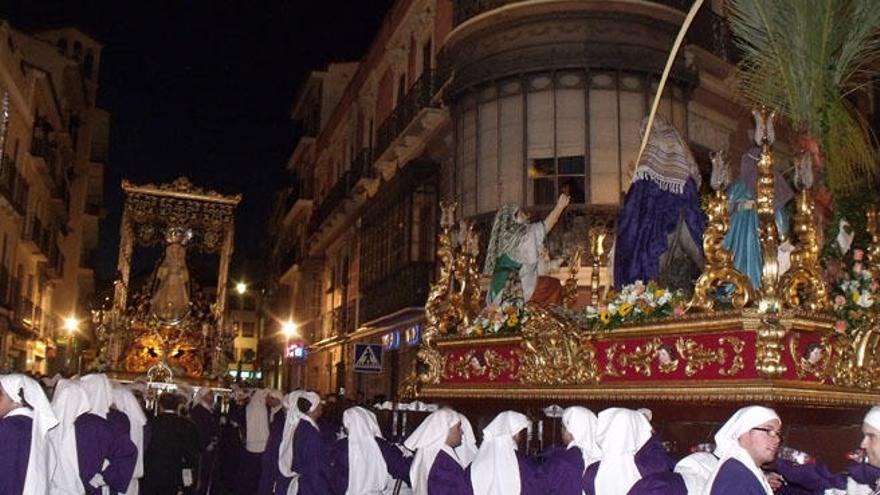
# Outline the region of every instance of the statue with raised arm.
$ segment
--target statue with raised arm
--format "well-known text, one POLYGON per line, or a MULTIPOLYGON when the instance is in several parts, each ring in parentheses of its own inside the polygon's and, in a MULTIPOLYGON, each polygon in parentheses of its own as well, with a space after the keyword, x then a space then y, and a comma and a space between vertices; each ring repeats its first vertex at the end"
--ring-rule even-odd
MULTIPOLYGON (((651 134, 633 175, 633 182, 626 194, 619 218, 613 264, 615 289, 639 280, 646 281, 653 280, 665 287, 692 292, 695 279, 700 275, 703 264, 702 241, 707 219, 701 207, 699 192, 701 181, 699 169, 689 149, 674 126, 660 116, 653 121, 651 134)), ((647 122, 643 122, 641 133, 645 132, 647 122)))
POLYGON ((508 204, 501 207, 495 216, 489 241, 483 273, 491 277, 487 298, 487 304, 499 304, 504 296, 504 290, 512 276, 517 276, 522 289, 523 301, 534 302, 544 305, 561 303, 561 285, 558 279, 548 277, 544 244, 546 237, 555 225, 570 201, 569 195, 563 193, 559 197, 556 205, 543 221, 529 223, 528 215, 516 204, 508 204))
POLYGON ((189 275, 186 263, 186 249, 185 244, 192 238, 192 231, 181 228, 175 227, 169 229, 166 235, 166 247, 164 256, 155 276, 154 289, 150 302, 151 313, 164 323, 173 324, 180 322, 188 313, 190 304, 189 287, 189 275))

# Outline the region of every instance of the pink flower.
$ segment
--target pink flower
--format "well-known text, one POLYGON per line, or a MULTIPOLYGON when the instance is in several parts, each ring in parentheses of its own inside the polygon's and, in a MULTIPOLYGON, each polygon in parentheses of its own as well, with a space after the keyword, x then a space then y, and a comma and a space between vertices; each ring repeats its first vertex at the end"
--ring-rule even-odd
POLYGON ((841 295, 837 295, 834 300, 834 304, 837 306, 841 306, 845 304, 846 302, 846 298, 841 295))
POLYGON ((870 286, 870 290, 873 292, 876 292, 879 288, 880 290, 880 284, 877 283, 877 281, 872 281, 870 286))
POLYGON ((636 285, 635 290, 635 294, 637 295, 641 295, 645 293, 646 289, 644 285, 636 285))
POLYGON ((834 329, 839 333, 843 333, 847 330, 848 326, 846 321, 842 320, 838 320, 834 325, 834 329))
POLYGON ((857 262, 853 264, 853 271, 856 273, 861 273, 863 270, 863 265, 861 262, 857 262))
POLYGON ((676 317, 680 317, 684 315, 685 311, 683 306, 679 305, 675 307, 673 311, 673 315, 676 317))
POLYGON ((855 249, 853 252, 853 257, 854 261, 860 261, 863 259, 864 255, 864 251, 860 249, 855 249))

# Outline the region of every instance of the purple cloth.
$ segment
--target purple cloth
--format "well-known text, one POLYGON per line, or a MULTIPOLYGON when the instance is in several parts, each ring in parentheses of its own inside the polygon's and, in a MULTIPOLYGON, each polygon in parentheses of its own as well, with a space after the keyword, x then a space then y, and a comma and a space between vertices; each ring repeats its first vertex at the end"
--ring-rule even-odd
POLYGON ((659 279, 659 259, 668 249, 668 236, 675 230, 681 214, 690 235, 702 255, 703 234, 706 224, 706 218, 700 204, 700 199, 697 187, 692 178, 687 180, 684 191, 681 195, 662 190, 653 181, 643 180, 634 182, 627 193, 619 219, 615 248, 614 271, 614 281, 616 289, 639 280, 647 281, 659 279))
POLYGON ((326 449, 320 433, 309 421, 300 421, 294 433, 293 460, 292 467, 294 472, 300 475, 297 495, 326 495, 331 491, 326 479, 325 467, 328 465, 326 449))
POLYGON ((760 482, 751 471, 738 460, 729 458, 721 467, 711 487, 710 495, 765 495, 765 491, 760 482))
POLYGON ((880 481, 880 468, 874 466, 869 464, 851 464, 847 466, 846 471, 849 477, 852 477, 855 482, 873 487, 880 481))
POLYGON ((230 489, 235 486, 240 452, 242 445, 241 439, 243 434, 245 420, 244 407, 232 404, 228 413, 221 421, 217 464, 215 482, 230 489))
POLYGON ((544 479, 536 461, 527 455, 517 450, 516 453, 518 464, 520 479, 520 495, 543 495, 546 491, 544 479))
POLYGON ((846 483, 845 476, 838 477, 830 471, 824 463, 808 464, 801 465, 792 463, 783 459, 777 459, 776 464, 777 472, 785 479, 787 484, 780 489, 778 493, 782 495, 794 495, 823 494, 826 489, 835 488, 845 489, 846 483))
MULTIPOLYGON (((637 452, 633 458, 642 478, 658 473, 670 472, 675 467, 675 462, 669 455, 660 442, 659 438, 655 435, 650 438, 637 452)), ((589 495, 595 495, 595 481, 601 461, 590 465, 584 474, 584 491, 589 495)))
POLYGON ((182 470, 187 467, 197 470, 199 461, 198 440, 198 434, 194 425, 190 420, 180 417, 175 414, 162 413, 148 420, 148 427, 150 434, 150 442, 145 446, 144 459, 144 476, 141 495, 174 495, 182 484, 182 470))
POLYGON ((0 494, 18 495, 22 494, 28 467, 33 419, 26 416, 11 416, 0 419, 0 443, 3 447, 0 451, 0 494))
POLYGON ((262 453, 255 453, 247 451, 243 446, 239 454, 238 466, 238 471, 236 474, 235 492, 239 495, 251 495, 255 493, 258 488, 261 477, 262 463, 261 461, 262 453))
POLYGON ((566 448, 560 447, 554 447, 543 454, 544 461, 541 467, 542 477, 545 481, 545 492, 560 495, 581 495, 584 488, 584 463, 581 449, 577 447, 566 448))
POLYGON ((126 414, 116 409, 110 409, 107 415, 107 421, 109 422, 114 435, 123 436, 128 436, 130 439, 130 421, 126 414))
POLYGON ((279 448, 281 443, 286 415, 284 410, 280 410, 276 414, 270 425, 270 431, 265 450, 262 455, 261 462, 262 466, 258 491, 258 495, 271 495, 274 493, 285 494, 289 480, 282 475, 278 467, 279 448))
POLYGON ((583 490, 586 495, 596 495, 595 482, 598 471, 599 466, 602 461, 591 464, 584 473, 583 482, 583 490))
MULTIPOLYGON (((344 438, 337 441, 330 454, 330 464, 326 474, 332 493, 338 495, 344 495, 347 489, 349 468, 348 459, 348 439, 344 438)), ((412 457, 404 457, 400 449, 384 439, 377 437, 376 442, 381 452, 389 474, 396 480, 401 480, 410 485, 409 472, 413 459, 412 457)))
POLYGON ((656 472, 644 477, 635 483, 628 493, 628 495, 688 495, 687 487, 684 482, 684 479, 677 473, 666 471, 664 472, 656 472))
POLYGON ((74 422, 75 428, 79 470, 81 479, 88 495, 101 495, 101 489, 96 489, 88 483, 96 474, 100 473, 106 483, 112 491, 124 493, 131 481, 137 459, 137 448, 131 440, 127 428, 124 434, 120 433, 118 416, 115 428, 110 421, 90 413, 86 413, 79 416, 74 422), (109 462, 107 467, 103 468, 104 460, 109 462))
POLYGON ((463 469, 456 460, 451 457, 444 451, 440 451, 437 455, 430 469, 428 480, 428 495, 473 495, 473 491, 468 470, 463 469))

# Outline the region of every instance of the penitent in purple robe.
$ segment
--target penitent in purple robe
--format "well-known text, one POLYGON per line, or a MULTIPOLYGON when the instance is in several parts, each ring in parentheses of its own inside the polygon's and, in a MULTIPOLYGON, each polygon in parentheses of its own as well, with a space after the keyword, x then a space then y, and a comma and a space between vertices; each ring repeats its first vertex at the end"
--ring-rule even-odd
MULTIPOLYGON (((655 435, 650 438, 639 450, 634 457, 635 462, 640 474, 643 478, 652 474, 672 471, 675 465, 675 461, 670 457, 668 453, 663 447, 658 437, 655 435)), ((595 495, 595 481, 601 461, 590 465, 587 469, 584 475, 584 492, 589 495, 595 495)))
POLYGON ((284 425, 286 417, 285 411, 281 410, 276 413, 270 425, 270 431, 265 450, 262 455, 261 461, 262 467, 259 485, 257 495, 285 494, 290 481, 282 475, 278 467, 279 448, 282 438, 284 425))
POLYGON ((218 456, 215 482, 222 486, 231 488, 236 486, 240 452, 243 448, 241 440, 243 436, 245 421, 245 408, 233 402, 230 406, 228 414, 223 417, 220 424, 220 436, 218 448, 218 456))
POLYGON ((664 472, 656 472, 644 477, 635 483, 627 494, 629 495, 688 495, 687 487, 681 475, 677 473, 668 471, 664 472))
POLYGON ((17 495, 23 492, 28 467, 33 420, 30 417, 19 415, 0 418, 0 445, 4 446, 0 450, 0 493, 17 495))
POLYGON ((583 491, 583 483, 584 463, 581 449, 575 445, 570 448, 556 447, 550 449, 543 454, 544 461, 541 466, 542 476, 546 485, 546 493, 552 493, 556 495, 581 495, 583 491))
POLYGON ((428 495, 473 495, 473 491, 470 479, 469 471, 462 468, 459 463, 445 452, 441 450, 437 455, 430 470, 428 480, 428 495))
MULTIPOLYGON (((348 439, 344 438, 337 441, 330 453, 330 462, 327 475, 333 493, 339 495, 345 495, 348 485, 349 468, 348 459, 348 439)), ((401 480, 409 485, 409 472, 413 457, 404 457, 400 449, 384 439, 377 437, 376 441, 385 462, 389 475, 396 480, 401 480)))
POLYGON ((75 426, 78 461, 80 476, 88 495, 100 495, 103 490, 90 486, 89 481, 100 472, 106 484, 112 491, 123 493, 127 490, 132 477, 137 459, 137 448, 131 440, 127 430, 124 435, 118 433, 110 421, 90 413, 86 413, 79 416, 75 421, 75 426), (102 468, 105 460, 109 463, 106 468, 102 468))
POLYGON ((216 414, 201 405, 197 405, 190 410, 190 418, 195 425, 198 435, 200 458, 199 464, 201 467, 200 472, 199 489, 196 493, 206 493, 208 488, 212 485, 211 480, 215 467, 217 455, 217 449, 216 440, 219 436, 219 422, 216 414), (210 451, 208 448, 214 443, 210 451))
POLYGON ((324 442, 319 431, 308 421, 302 420, 298 424, 294 433, 293 457, 292 470, 300 475, 298 482, 298 490, 297 495, 326 495, 331 491, 326 478, 327 453, 324 442))
POLYGON ((847 486, 847 478, 851 477, 856 483, 874 487, 880 478, 880 468, 875 467, 868 464, 850 464, 843 473, 832 473, 824 463, 820 462, 813 464, 798 465, 778 458, 776 462, 778 473, 785 478, 786 484, 776 493, 780 495, 823 495, 827 489, 836 489, 845 490, 847 486))
POLYGON ((719 470, 711 487, 710 495, 767 495, 760 482, 751 471, 738 460, 731 458, 726 460, 719 470))

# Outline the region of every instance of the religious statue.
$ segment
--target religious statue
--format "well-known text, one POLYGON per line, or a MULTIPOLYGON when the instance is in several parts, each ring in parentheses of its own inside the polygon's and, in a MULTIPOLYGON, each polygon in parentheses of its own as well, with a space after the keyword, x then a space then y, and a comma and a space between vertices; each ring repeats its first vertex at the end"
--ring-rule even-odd
MULTIPOLYGON (((699 169, 690 151, 675 128, 662 117, 657 117, 653 123, 650 137, 636 167, 632 184, 626 194, 618 223, 613 265, 615 289, 639 281, 653 280, 668 288, 692 291, 694 280, 700 275, 703 264, 702 237, 707 222, 700 203, 699 189, 701 182, 699 169)), ((644 136, 647 121, 643 121, 641 132, 644 136)))
MULTIPOLYGON (((739 178, 728 187, 727 194, 729 198, 730 225, 722 246, 734 254, 734 265, 738 271, 748 276, 754 288, 762 288, 762 275, 763 259, 759 234, 759 222, 756 204, 756 194, 758 167, 761 152, 760 141, 764 132, 756 123, 755 144, 741 157, 739 178)), ((774 170, 774 208, 776 225, 780 238, 785 239, 789 230, 789 215, 785 206, 794 196, 794 192, 786 180, 778 170, 774 170)), ((788 253, 792 250, 791 244, 786 241, 779 247, 779 253, 783 266, 788 253)), ((766 132, 772 138, 772 124, 766 132)), ((786 267, 780 266, 780 275, 786 267)))
POLYGON ((174 227, 169 229, 166 235, 166 247, 164 256, 156 272, 153 293, 150 301, 151 313, 164 323, 171 324, 179 323, 188 314, 190 305, 189 286, 189 274, 186 264, 186 249, 185 245, 192 237, 192 231, 178 227, 174 227))
POLYGON ((543 221, 529 223, 527 214, 514 204, 506 204, 495 214, 483 272, 491 278, 486 300, 489 305, 499 304, 504 297, 510 297, 505 293, 505 288, 511 280, 517 278, 522 288, 523 301, 530 301, 545 305, 560 303, 562 294, 559 280, 545 275, 549 272, 544 245, 546 237, 555 225, 570 201, 569 195, 564 193, 559 196, 556 206, 543 221))

